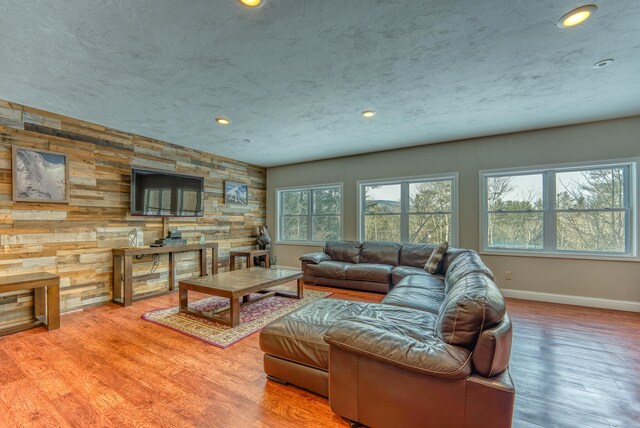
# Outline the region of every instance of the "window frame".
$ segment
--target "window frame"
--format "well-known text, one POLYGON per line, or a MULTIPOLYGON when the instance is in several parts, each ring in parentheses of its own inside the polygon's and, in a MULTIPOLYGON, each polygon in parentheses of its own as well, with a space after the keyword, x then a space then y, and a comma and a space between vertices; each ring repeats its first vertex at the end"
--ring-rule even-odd
POLYGON ((411 213, 410 208, 410 196, 409 185, 412 183, 452 180, 452 184, 451 189, 452 193, 451 210, 451 242, 448 244, 453 247, 457 246, 459 241, 459 205, 458 203, 459 187, 458 171, 449 173, 381 179, 363 180, 357 181, 358 203, 357 223, 358 235, 358 240, 365 241, 365 213, 364 208, 366 205, 364 187, 374 185, 395 185, 400 184, 401 192, 401 212, 397 214, 378 214, 381 215, 400 215, 400 223, 401 231, 400 242, 406 242, 402 239, 408 238, 409 224, 409 218, 411 214, 421 214, 419 213, 411 213))
POLYGON ((638 256, 638 233, 640 225, 638 221, 638 179, 637 170, 640 159, 636 158, 624 159, 556 164, 537 166, 486 170, 479 170, 480 201, 479 206, 481 254, 557 258, 633 261, 640 260, 638 256), (525 175, 542 174, 543 204, 543 248, 539 250, 534 249, 502 248, 493 248, 488 246, 488 222, 489 216, 487 192, 487 178, 492 177, 525 175), (599 212, 617 211, 627 211, 625 229, 625 252, 584 251, 578 250, 565 250, 557 248, 557 233, 556 229, 558 213, 569 212, 599 212), (624 190, 625 201, 629 204, 622 208, 612 209, 556 209, 556 175, 560 173, 601 169, 608 168, 625 168, 624 183, 624 190))
MULTIPOLYGON (((313 185, 275 188, 276 216, 275 222, 276 226, 276 244, 293 245, 300 245, 319 246, 324 245, 325 241, 315 241, 311 240, 313 232, 313 200, 312 191, 336 188, 339 188, 341 197, 340 204, 340 213, 336 215, 340 217, 340 239, 344 239, 344 187, 342 182, 338 183, 332 183, 313 185), (281 235, 283 231, 282 193, 289 191, 305 191, 309 192, 307 204, 307 239, 303 240, 284 240, 281 235)), ((299 215, 299 217, 305 217, 305 215, 299 215)), ((332 217, 337 214, 331 214, 332 217)), ((322 216, 329 216, 327 214, 322 216)))

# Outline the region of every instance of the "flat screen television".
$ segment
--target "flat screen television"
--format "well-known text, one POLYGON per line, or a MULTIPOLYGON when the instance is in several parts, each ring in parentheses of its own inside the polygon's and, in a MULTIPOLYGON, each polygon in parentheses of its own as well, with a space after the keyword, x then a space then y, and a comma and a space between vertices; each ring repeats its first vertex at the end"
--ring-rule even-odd
POLYGON ((195 217, 203 216, 204 178, 158 171, 139 169, 132 169, 131 182, 131 215, 152 216, 195 217))

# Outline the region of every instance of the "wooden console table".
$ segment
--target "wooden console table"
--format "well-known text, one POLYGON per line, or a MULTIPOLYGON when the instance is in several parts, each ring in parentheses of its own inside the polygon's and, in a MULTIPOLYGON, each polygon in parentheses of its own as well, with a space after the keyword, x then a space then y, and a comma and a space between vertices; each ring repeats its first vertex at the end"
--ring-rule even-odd
POLYGON ((270 262, 269 258, 270 250, 256 250, 254 249, 250 250, 231 250, 229 253, 229 270, 234 272, 235 268, 235 257, 247 257, 247 268, 250 268, 254 266, 253 257, 261 256, 265 256, 265 267, 270 267, 270 262))
POLYGON ((0 277, 0 293, 24 290, 34 290, 34 316, 37 320, 11 326, 3 327, 0 331, 0 336, 44 325, 46 325, 48 330, 54 330, 60 328, 60 293, 59 289, 60 277, 56 275, 42 272, 42 273, 23 274, 4 277, 0 277))
MULTIPOLYGON (((132 305, 133 301, 133 276, 132 272, 133 264, 133 260, 135 256, 144 256, 158 254, 168 254, 169 260, 169 292, 176 291, 176 273, 175 254, 181 252, 196 251, 200 251, 200 276, 207 276, 207 249, 212 248, 212 274, 218 274, 218 243, 206 243, 204 244, 170 245, 159 247, 126 247, 113 249, 113 302, 126 306, 132 305)), ((144 296, 135 300, 158 296, 167 293, 156 293, 156 294, 144 296)))

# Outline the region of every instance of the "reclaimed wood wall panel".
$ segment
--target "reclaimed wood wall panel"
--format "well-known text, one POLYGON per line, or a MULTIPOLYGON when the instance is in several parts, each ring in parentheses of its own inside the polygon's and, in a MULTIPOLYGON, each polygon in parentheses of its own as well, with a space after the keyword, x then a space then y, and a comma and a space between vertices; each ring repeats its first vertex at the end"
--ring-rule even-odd
MULTIPOLYGON (((219 242, 221 269, 228 267, 228 249, 252 246, 255 242, 257 226, 266 225, 266 174, 264 168, 164 142, 0 100, 0 276, 43 271, 58 274, 61 278, 61 311, 67 312, 109 302, 112 297, 111 281, 113 275, 111 249, 128 245, 128 233, 135 227, 143 228, 146 245, 163 236, 163 218, 130 216, 130 173, 132 167, 155 169, 203 177, 205 183, 204 218, 169 218, 169 227, 178 229, 189 242, 198 242, 201 232, 207 240, 219 242), (70 204, 12 202, 11 150, 14 145, 65 153, 69 160, 70 204), (250 190, 249 204, 245 206, 223 204, 223 184, 226 179, 247 184, 250 190)), ((167 289, 168 279, 168 261, 166 255, 160 257, 158 267, 149 275, 154 263, 150 257, 137 261, 134 266, 134 294, 141 295, 167 289)), ((0 296, 0 325, 30 319, 32 307, 31 293, 15 292, 0 296)), ((177 256, 177 274, 179 279, 198 275, 198 253, 183 253, 177 256)))

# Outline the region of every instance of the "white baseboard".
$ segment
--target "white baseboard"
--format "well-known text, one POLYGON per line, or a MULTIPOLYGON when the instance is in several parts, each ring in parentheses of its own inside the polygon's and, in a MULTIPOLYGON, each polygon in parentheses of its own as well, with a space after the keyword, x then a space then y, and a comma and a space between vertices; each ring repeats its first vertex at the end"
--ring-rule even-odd
POLYGON ((537 292, 511 289, 501 289, 502 294, 506 297, 521 299, 556 303, 572 305, 601 308, 625 311, 640 312, 640 302, 628 301, 600 298, 558 294, 537 292))

